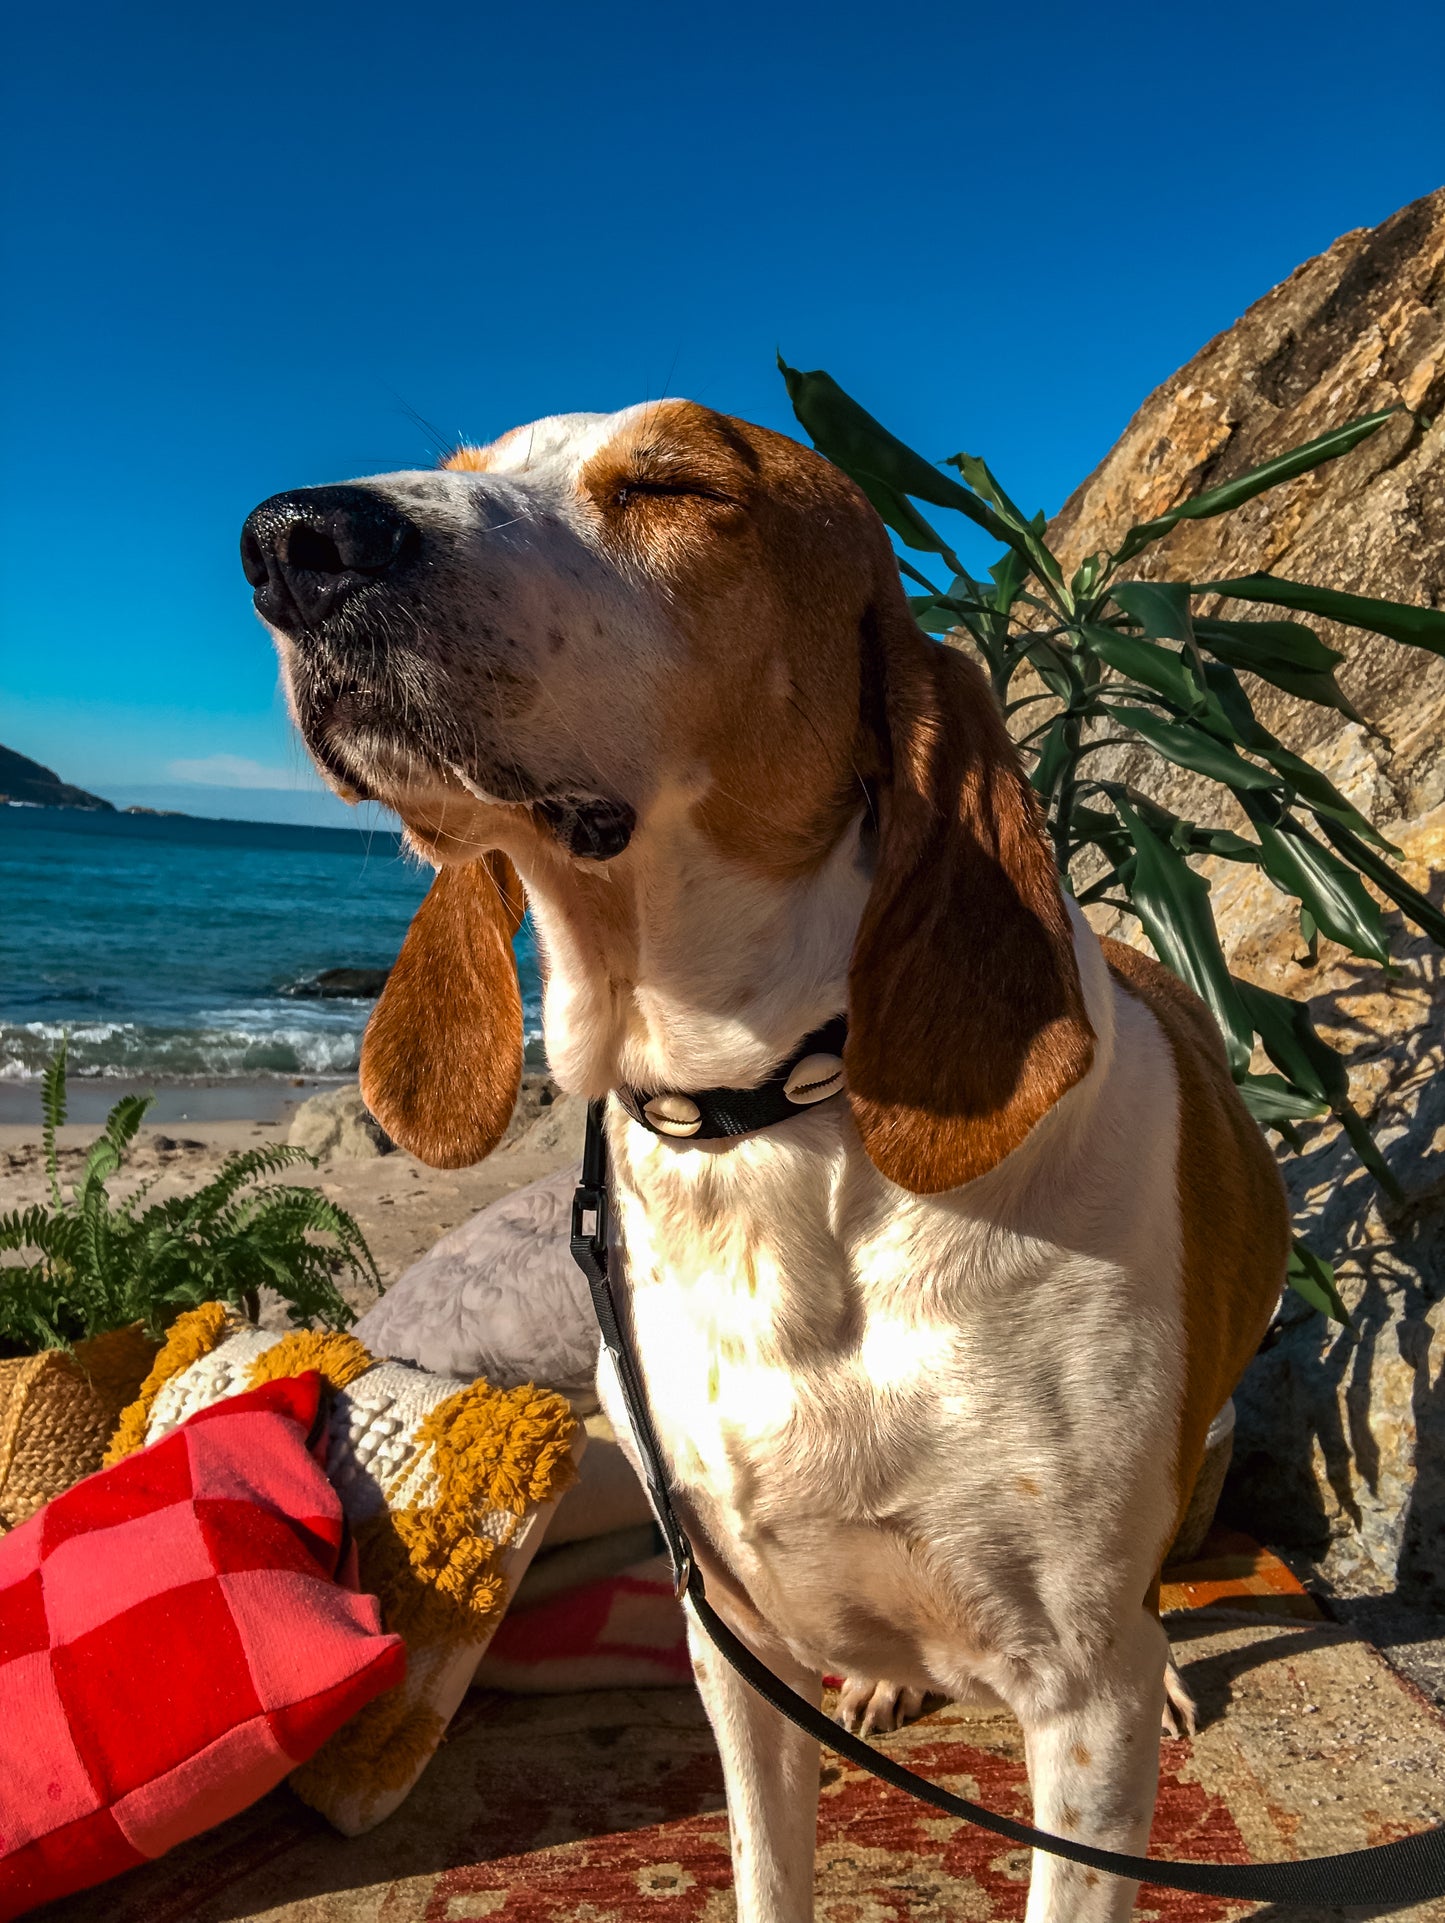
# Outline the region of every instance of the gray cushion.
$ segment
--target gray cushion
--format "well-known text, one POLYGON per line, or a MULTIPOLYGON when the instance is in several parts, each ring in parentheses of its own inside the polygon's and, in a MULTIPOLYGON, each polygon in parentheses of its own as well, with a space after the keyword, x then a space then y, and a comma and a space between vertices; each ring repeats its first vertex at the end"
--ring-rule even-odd
POLYGON ((584 1398, 592 1396, 599 1340, 586 1283, 569 1250, 570 1208, 579 1170, 574 1164, 501 1198, 448 1234, 401 1276, 355 1326, 354 1332, 373 1354, 414 1361, 430 1371, 468 1378, 482 1376, 503 1389, 531 1380, 584 1398))

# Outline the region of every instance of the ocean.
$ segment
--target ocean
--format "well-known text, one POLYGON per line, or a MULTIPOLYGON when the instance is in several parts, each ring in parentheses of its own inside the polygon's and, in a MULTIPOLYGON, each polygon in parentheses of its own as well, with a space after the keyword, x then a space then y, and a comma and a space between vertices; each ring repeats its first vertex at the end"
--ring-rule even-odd
MULTIPOLYGON (((331 967, 383 967, 392 963, 431 873, 401 853, 396 834, 0 805, 0 1082, 38 1079, 63 1032, 68 1033, 71 1076, 173 1083, 343 1077, 355 1073, 370 1000, 319 1000, 285 993, 331 967)), ((516 941, 529 1039, 539 1034, 539 978, 530 931, 525 925, 516 941)))

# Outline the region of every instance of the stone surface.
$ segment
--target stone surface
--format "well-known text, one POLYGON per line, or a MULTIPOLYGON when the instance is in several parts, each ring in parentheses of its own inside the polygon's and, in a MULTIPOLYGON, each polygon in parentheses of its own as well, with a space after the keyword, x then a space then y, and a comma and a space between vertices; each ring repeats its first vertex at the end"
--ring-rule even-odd
MULTIPOLYGON (((1445 995, 1439 950, 1392 914, 1395 978, 1325 942, 1310 965, 1290 906, 1254 868, 1206 863, 1224 949, 1236 973, 1309 1002, 1321 1032, 1350 1056, 1352 1092, 1408 1196, 1403 1209, 1386 1207, 1334 1125, 1304 1129, 1305 1154, 1281 1158, 1302 1230, 1335 1263, 1355 1328, 1344 1333, 1289 1296, 1276 1342, 1257 1360, 1237 1398, 1239 1425, 1225 1512, 1266 1537, 1315 1556, 1319 1574, 1345 1596, 1389 1592, 1445 1604, 1445 1097, 1445 995)), ((1116 546, 1129 526, 1350 419, 1399 402, 1431 418, 1394 420, 1349 455, 1217 519, 1183 524, 1130 565, 1138 577, 1203 581, 1261 570, 1362 594, 1440 607, 1445 590, 1445 189, 1405 208, 1377 229, 1348 234, 1262 299, 1144 402, 1116 447, 1066 504, 1049 532, 1068 569, 1090 552, 1116 546)), ((1367 723, 1362 727, 1254 681, 1250 689, 1265 724, 1317 764, 1407 852, 1409 878, 1439 903, 1445 892, 1445 661, 1375 636, 1316 621, 1317 632, 1347 656, 1338 678, 1367 723)), ((1215 788, 1201 810, 1201 788, 1182 772, 1131 759, 1114 767, 1190 817, 1222 821, 1215 788)), ((1264 616, 1273 610, 1203 600, 1201 610, 1264 616)))
POLYGON ((289 1137, 290 1145, 301 1148, 321 1160, 370 1160, 390 1153, 395 1146, 365 1105, 358 1085, 350 1085, 313 1097, 299 1106, 290 1125, 289 1137))
POLYGON ((343 966, 324 970, 284 986, 280 992, 288 997, 308 999, 350 999, 375 1000, 380 996, 390 973, 390 967, 355 967, 343 966))
MULTIPOLYGON (((1261 299, 1146 400, 1108 456, 1070 498, 1049 529, 1067 573, 1089 552, 1117 546, 1127 528, 1351 419, 1399 403, 1431 418, 1427 427, 1402 414, 1350 454, 1218 518, 1182 523, 1128 566, 1134 577, 1205 582, 1260 570, 1369 596, 1439 606, 1445 598, 1445 201, 1444 188, 1406 207, 1376 229, 1349 233, 1261 299)), ((1335 714, 1252 682, 1262 720, 1301 753, 1356 753, 1373 763, 1381 813, 1412 819, 1445 800, 1445 661, 1359 631, 1317 622, 1322 638, 1347 656, 1338 679, 1377 737, 1365 737, 1335 714)), ((1238 617, 1276 615, 1274 610, 1206 597, 1198 609, 1238 617)))
POLYGON ((525 1114, 519 1101, 519 1113, 502 1146, 509 1153, 580 1162, 587 1107, 583 1097, 561 1093, 548 1084, 545 1092, 547 1099, 525 1114))

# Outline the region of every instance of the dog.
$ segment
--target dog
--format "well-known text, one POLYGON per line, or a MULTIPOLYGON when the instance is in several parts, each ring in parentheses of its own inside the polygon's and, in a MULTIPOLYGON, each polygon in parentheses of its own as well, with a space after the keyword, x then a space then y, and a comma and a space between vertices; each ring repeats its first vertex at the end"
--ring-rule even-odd
MULTIPOLYGON (((368 1028, 360 1070, 366 1101, 393 1137, 429 1164, 462 1167, 496 1146, 518 1091, 524 1026, 511 940, 529 903, 543 966, 545 1048, 560 1085, 581 1095, 757 1087, 820 1025, 847 1014, 841 1091, 749 1136, 696 1142, 653 1133, 610 1102, 608 1133, 625 1304, 658 1439, 715 1608, 779 1677, 816 1703, 824 1673, 849 1675, 851 1715, 885 1722, 927 1692, 1001 1700, 1023 1726, 1036 1824, 1058 1835, 1142 1855, 1151 1825, 1169 1656, 1158 1614, 1158 1570, 1192 1488, 1206 1433, 1264 1332, 1282 1287, 1290 1228, 1274 1160, 1235 1092, 1212 1018, 1170 973, 1134 950, 1098 939, 1061 888, 1035 801, 985 680, 965 654, 923 637, 912 619, 883 523, 842 472, 783 436, 678 400, 618 412, 548 418, 425 470, 273 496, 246 523, 242 556, 305 742, 338 793, 388 804, 436 872, 368 1028)), ((694 1634, 694 1668, 724 1764, 739 1915, 745 1923, 795 1923, 811 1914, 819 1755, 694 1634)), ((1098 1923, 1130 1913, 1135 1885, 1038 1853, 1028 1896, 1029 1923, 1098 1923)), ((631 1431, 605 1368, 598 1386, 620 1436, 631 1431)))

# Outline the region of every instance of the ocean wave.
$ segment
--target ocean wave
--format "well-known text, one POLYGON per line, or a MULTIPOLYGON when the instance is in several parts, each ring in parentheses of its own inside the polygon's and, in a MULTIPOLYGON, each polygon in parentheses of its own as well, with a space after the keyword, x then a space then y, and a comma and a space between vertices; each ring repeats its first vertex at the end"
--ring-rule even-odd
MULTIPOLYGON (((68 1072, 70 1077, 166 1081, 348 1076, 357 1072, 364 1022, 337 1020, 332 1003, 328 1021, 275 1024, 259 1021, 253 1026, 222 1020, 193 1027, 175 1028, 121 1021, 0 1023, 0 1082, 28 1082, 40 1079, 63 1035, 68 1037, 68 1072)), ((540 1040, 540 1025, 529 1019, 525 1024, 525 1043, 535 1046, 540 1040)))
POLYGON ((357 1071, 362 1027, 280 1025, 259 1029, 224 1026, 169 1029, 130 1022, 62 1023, 48 1022, 0 1023, 0 1080, 14 1082, 36 1080, 43 1072, 63 1034, 69 1036, 68 1066, 71 1076, 136 1079, 152 1076, 169 1081, 189 1079, 346 1075, 357 1071))

